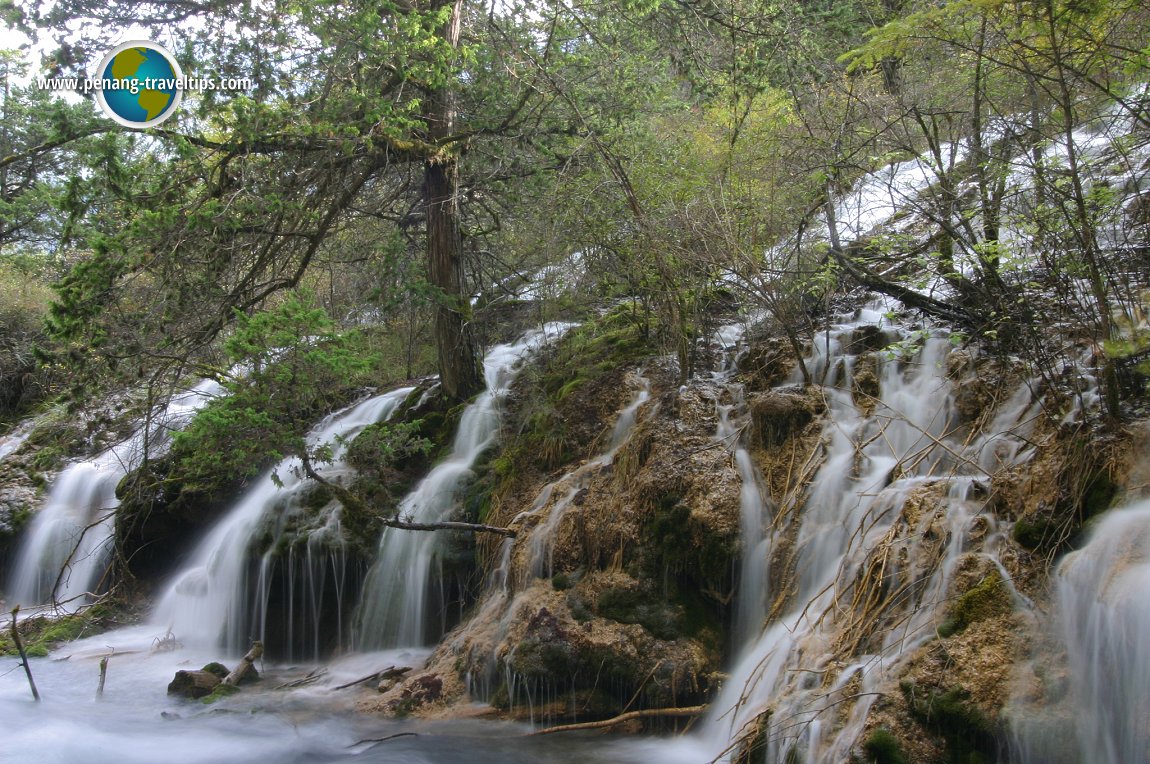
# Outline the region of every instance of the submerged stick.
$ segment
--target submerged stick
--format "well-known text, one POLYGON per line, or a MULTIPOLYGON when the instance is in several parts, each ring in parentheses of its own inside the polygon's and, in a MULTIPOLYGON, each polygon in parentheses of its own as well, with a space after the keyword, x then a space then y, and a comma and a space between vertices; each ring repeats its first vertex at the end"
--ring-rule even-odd
POLYGON ((692 717, 700 715, 706 711, 707 706, 702 705, 690 707, 639 710, 627 712, 605 720, 555 726, 530 733, 531 736, 592 729, 608 728, 633 719, 669 717, 692 717))
POLYGON ((41 700, 40 695, 34 681, 23 643, 17 627, 17 618, 19 610, 18 604, 12 611, 11 629, 11 633, 22 664, 25 670, 30 688, 35 701, 38 702, 41 700))
POLYGON ((111 656, 104 656, 99 663, 99 681, 97 689, 97 697, 102 697, 104 690, 108 664, 109 658, 111 656))
POLYGON ((399 738, 406 737, 418 737, 418 733, 410 732, 403 732, 381 738, 360 740, 347 747, 352 748, 368 743, 377 744, 399 738))

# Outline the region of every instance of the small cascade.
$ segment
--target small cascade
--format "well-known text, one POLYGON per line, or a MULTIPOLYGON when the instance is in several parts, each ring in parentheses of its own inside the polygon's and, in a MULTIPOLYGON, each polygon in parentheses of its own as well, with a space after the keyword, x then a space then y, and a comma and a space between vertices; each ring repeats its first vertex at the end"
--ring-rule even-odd
POLYGON ((86 594, 98 588, 107 567, 114 531, 113 517, 119 502, 115 495, 116 487, 122 478, 141 464, 146 456, 156 456, 169 444, 171 432, 186 425, 197 410, 222 392, 222 387, 214 381, 206 380, 180 395, 173 396, 165 408, 152 416, 147 424, 126 440, 93 458, 72 464, 61 473, 24 534, 9 583, 5 588, 10 601, 27 606, 55 603, 71 608, 84 604, 86 594))
MULTIPOLYGON (((453 653, 470 652, 469 664, 481 667, 466 674, 469 697, 486 702, 490 701, 495 688, 500 683, 499 648, 505 641, 513 620, 517 617, 520 603, 525 602, 525 592, 535 580, 553 576, 553 555, 556 536, 565 513, 586 490, 593 480, 611 466, 618 452, 628 441, 637 423, 640 410, 650 399, 650 381, 639 373, 634 373, 632 382, 637 388, 632 398, 618 415, 605 451, 543 487, 529 508, 517 514, 508 525, 531 530, 502 542, 498 566, 489 574, 483 599, 471 620, 465 640, 462 635, 452 646, 453 653), (513 576, 513 566, 525 574, 513 576), (519 566, 514 563, 519 555, 523 555, 519 566), (465 646, 464 641, 469 641, 472 647, 465 646)), ((522 694, 534 719, 535 688, 525 685, 508 669, 502 679, 508 689, 510 704, 515 707, 522 694)))
MULTIPOLYGON (((376 560, 366 579, 356 618, 355 642, 359 649, 422 646, 437 635, 429 632, 429 615, 437 610, 432 600, 438 578, 438 556, 441 550, 442 534, 431 532, 415 532, 388 528, 382 533, 376 560)), ((457 509, 460 490, 473 475, 472 468, 480 455, 493 445, 498 435, 501 403, 508 391, 523 358, 538 346, 561 335, 570 325, 549 323, 543 329, 530 332, 514 343, 495 346, 486 356, 483 364, 486 389, 462 414, 450 455, 433 469, 400 504, 397 516, 417 522, 432 523, 448 520, 457 509)), ((445 626, 441 624, 435 631, 442 632, 445 626)))
POLYGON ((545 520, 534 527, 529 535, 528 546, 530 559, 529 568, 532 575, 539 578, 549 578, 554 574, 553 557, 556 535, 566 511, 596 475, 612 464, 618 451, 625 443, 635 425, 638 411, 650 398, 649 380, 639 374, 635 374, 639 388, 632 400, 620 413, 617 419, 606 451, 550 484, 540 494, 529 511, 516 517, 511 524, 519 522, 546 508, 555 490, 561 487, 563 491, 561 498, 552 504, 545 520))
POLYGON ((714 376, 715 381, 723 385, 730 402, 725 404, 716 399, 718 426, 715 438, 731 451, 740 480, 740 528, 742 553, 733 637, 735 645, 746 644, 760 632, 767 613, 766 594, 768 590, 767 547, 767 525, 770 508, 764 497, 760 475, 741 437, 744 425, 740 423, 747 415, 744 386, 731 381, 738 358, 738 351, 743 335, 743 324, 720 327, 713 340, 723 350, 723 362, 714 376))
POLYGON ((1051 761, 1088 761, 1103 764, 1145 764, 1150 761, 1150 656, 1146 638, 1150 631, 1150 604, 1145 595, 1150 586, 1150 502, 1145 501, 1107 514, 1097 525, 1087 546, 1066 556, 1059 566, 1056 580, 1058 632, 1066 651, 1070 680, 1070 711, 1056 730, 1041 729, 1038 736, 1045 738, 1061 736, 1064 746, 1055 760, 1047 753, 1048 743, 1043 740, 1029 740, 1019 761, 1029 764, 1051 761), (1073 741, 1064 740, 1071 726, 1077 743, 1078 757, 1073 754, 1073 741))
MULTIPOLYGON (((285 529, 285 521, 310 487, 297 457, 290 457, 262 476, 198 545, 186 567, 174 577, 155 609, 151 622, 189 646, 212 648, 222 645, 231 652, 243 652, 252 639, 263 639, 270 626, 280 631, 289 657, 317 658, 320 650, 320 628, 330 612, 331 623, 342 624, 342 598, 344 571, 339 558, 340 544, 328 544, 332 537, 341 538, 338 511, 330 511, 323 527, 309 535, 302 561, 292 545, 286 557, 286 616, 283 623, 269 624, 269 601, 277 543, 273 542, 253 570, 252 547, 271 522, 270 538, 277 541, 285 529), (293 656, 291 646, 301 643, 308 646, 302 656, 293 656), (326 602, 327 592, 334 592, 337 602, 326 602), (290 590, 296 586, 303 588, 299 593, 290 590), (326 551, 334 547, 334 556, 326 551)), ((343 460, 347 444, 367 426, 388 418, 416 388, 405 387, 371 398, 327 416, 307 437, 308 447, 332 446, 331 462, 315 467, 327 479, 338 480, 347 470, 343 460)))
MULTIPOLYGON (((1002 531, 982 509, 989 473, 1024 458, 1020 439, 1004 439, 1004 431, 1014 428, 1023 439, 1032 404, 1029 395, 1014 396, 981 435, 964 442, 964 431, 956 426, 951 385, 947 378, 948 339, 923 333, 915 337, 891 325, 876 305, 818 336, 805 363, 828 406, 821 438, 822 460, 805 493, 778 510, 770 528, 764 529, 763 505, 749 457, 738 459, 743 488, 745 558, 736 620, 738 632, 752 634, 705 722, 706 747, 719 761, 753 739, 767 761, 839 762, 847 760, 881 684, 893 676, 885 670, 931 637, 960 560, 974 558, 994 567, 1008 580, 996 558, 1002 531), (872 579, 903 592, 869 612, 858 613, 851 602, 872 579), (759 632, 767 604, 786 591, 785 604, 775 604, 768 627, 759 632), (897 354, 873 351, 894 340, 916 344, 897 354), (892 543, 901 553, 886 557, 892 543)), ((731 427, 721 411, 720 437, 731 427)))
POLYGON ((28 438, 35 427, 36 422, 35 419, 29 419, 18 425, 6 434, 0 436, 0 460, 2 460, 20 448, 28 438))

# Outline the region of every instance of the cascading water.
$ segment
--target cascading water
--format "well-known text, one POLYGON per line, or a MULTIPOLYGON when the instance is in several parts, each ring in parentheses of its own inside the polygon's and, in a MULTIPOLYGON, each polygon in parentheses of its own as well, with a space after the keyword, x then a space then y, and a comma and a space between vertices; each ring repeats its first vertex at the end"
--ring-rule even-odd
MULTIPOLYGON (((282 519, 310 486, 297 457, 290 457, 262 476, 198 545, 187 567, 173 578, 154 611, 151 622, 186 644, 202 647, 222 646, 231 651, 243 651, 252 639, 262 639, 266 626, 271 557, 276 553, 274 543, 258 564, 258 574, 252 575, 251 549, 268 516, 280 509, 278 530, 283 530, 282 519)), ((308 447, 332 446, 331 462, 316 469, 325 478, 336 480, 347 470, 342 460, 347 444, 367 426, 388 418, 415 388, 405 387, 371 398, 330 415, 307 436, 308 447)), ((307 646, 305 657, 315 658, 319 650, 319 622, 323 609, 324 576, 343 577, 337 559, 328 571, 328 556, 316 553, 309 537, 305 582, 310 588, 303 599, 303 612, 292 613, 285 628, 301 630, 299 640, 288 634, 286 644, 290 646, 299 641, 307 646)), ((339 536, 338 513, 333 511, 318 533, 339 536)), ((336 623, 342 622, 337 603, 336 623)), ((326 540, 315 537, 316 544, 326 540)))
POLYGON ((113 517, 119 504, 115 491, 120 479, 141 464, 145 456, 155 456, 168 445, 171 432, 186 425, 196 411, 222 392, 221 385, 206 379, 189 390, 172 398, 164 409, 155 415, 130 438, 93 458, 72 464, 60 474, 23 537, 13 572, 6 590, 12 602, 28 606, 57 602, 70 609, 85 603, 85 594, 97 588, 107 566, 114 528, 113 517))
POLYGON ((1150 760, 1150 654, 1146 638, 1150 631, 1150 605, 1145 594, 1150 585, 1150 500, 1111 512, 1099 521, 1085 547, 1067 555, 1058 567, 1055 587, 1057 635, 1066 654, 1070 688, 1065 715, 1053 721, 1025 715, 1014 720, 1020 737, 1016 759, 1024 764, 1083 761, 1105 764, 1147 764, 1150 760))
MULTIPOLYGON (((423 645, 429 640, 428 625, 429 604, 437 577, 438 556, 441 550, 441 534, 388 529, 382 533, 376 560, 366 579, 358 611, 355 641, 360 649, 423 645)), ((541 344, 555 338, 569 327, 564 324, 549 324, 541 330, 529 332, 515 343, 496 346, 485 357, 483 366, 486 389, 462 414, 450 455, 433 469, 400 504, 397 516, 421 523, 433 523, 447 520, 457 508, 460 489, 473 474, 472 467, 481 454, 494 444, 499 430, 499 407, 513 380, 519 364, 526 355, 541 344)))
POLYGON ((757 559, 744 562, 743 585, 737 620, 749 629, 762 611, 763 596, 789 595, 766 629, 743 651, 706 720, 702 748, 687 742, 692 756, 723 757, 741 745, 755 744, 768 761, 840 762, 848 759, 880 684, 891 676, 884 670, 929 638, 961 557, 975 555, 998 567, 997 546, 1002 534, 976 498, 992 470, 1023 458, 1017 447, 999 449, 989 444, 1013 441, 1002 433, 1027 419, 1030 396, 1012 397, 981 437, 965 443, 953 433, 952 392, 944 367, 950 344, 945 337, 921 336, 921 347, 896 359, 869 352, 878 386, 870 395, 859 391, 857 363, 865 348, 858 339, 879 329, 888 335, 899 333, 876 307, 863 310, 857 319, 834 326, 816 340, 805 366, 820 383, 827 410, 822 437, 823 460, 806 493, 793 506, 781 508, 763 542, 755 544, 755 523, 744 523, 744 549, 757 559), (849 607, 853 586, 876 569, 874 555, 894 538, 904 538, 907 554, 880 574, 906 583, 902 600, 868 616, 876 623, 858 622, 849 607), (750 583, 765 578, 768 563, 779 578, 766 593, 750 583), (924 509, 911 515, 905 508, 913 496, 924 509), (915 541, 921 538, 939 539, 934 545, 915 541), (870 649, 843 649, 847 643, 870 649))
MULTIPOLYGON (((543 488, 528 509, 517 514, 508 525, 521 529, 533 522, 528 533, 503 541, 498 565, 489 576, 484 598, 470 624, 471 661, 482 669, 469 672, 466 678, 470 697, 489 702, 499 679, 499 647, 504 641, 517 612, 523 591, 534 579, 552 577, 555 538, 565 513, 592 481, 612 465, 616 455, 626 443, 637 423, 640 409, 650 400, 650 385, 648 379, 636 373, 633 378, 638 387, 633 397, 618 415, 606 451, 563 475, 543 488), (526 580, 513 582, 511 572, 516 546, 524 553, 526 580)), ((511 706, 516 705, 522 683, 509 672, 505 678, 511 706)), ((466 651, 462 641, 457 640, 452 649, 458 653, 466 651)), ((531 688, 526 688, 529 709, 534 717, 531 688)))
POLYGON ((770 507, 764 497, 760 475, 741 437, 743 428, 739 421, 747 415, 743 385, 730 381, 736 370, 739 349, 744 333, 744 324, 724 326, 715 334, 714 342, 723 352, 723 362, 714 376, 715 381, 723 386, 732 402, 724 404, 717 398, 716 405, 718 423, 716 438, 731 451, 740 480, 740 531, 742 554, 733 638, 736 645, 746 644, 758 634, 766 617, 767 567, 767 524, 770 507))

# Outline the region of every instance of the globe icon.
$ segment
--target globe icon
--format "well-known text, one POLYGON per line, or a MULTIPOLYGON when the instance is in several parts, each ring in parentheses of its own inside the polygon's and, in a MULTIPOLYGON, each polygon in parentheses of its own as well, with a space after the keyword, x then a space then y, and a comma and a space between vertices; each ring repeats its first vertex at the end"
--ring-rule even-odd
POLYGON ((154 43, 136 40, 119 46, 103 60, 99 71, 102 87, 97 93, 97 97, 107 116, 126 127, 141 128, 158 125, 173 114, 183 94, 176 83, 183 76, 178 65, 168 52, 154 43))

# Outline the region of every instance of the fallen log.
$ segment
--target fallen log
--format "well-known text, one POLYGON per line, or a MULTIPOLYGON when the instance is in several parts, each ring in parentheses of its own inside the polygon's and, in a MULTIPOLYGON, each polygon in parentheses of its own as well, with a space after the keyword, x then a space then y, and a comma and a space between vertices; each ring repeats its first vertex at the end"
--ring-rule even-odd
POLYGON ((236 667, 223 679, 222 683, 226 685, 237 686, 250 673, 254 671, 254 663, 262 657, 264 648, 262 642, 258 640, 253 642, 251 647, 247 653, 236 667))
POLYGON ((221 682, 220 677, 210 671, 200 670, 181 670, 176 672, 173 679, 169 684, 166 692, 170 695, 177 695, 191 699, 199 699, 210 695, 221 682))
POLYGON ((529 733, 532 736, 595 729, 609 728, 628 721, 636 719, 668 717, 688 717, 700 715, 706 711, 707 706, 701 705, 699 706, 674 708, 648 709, 627 712, 606 720, 555 726, 529 733))

